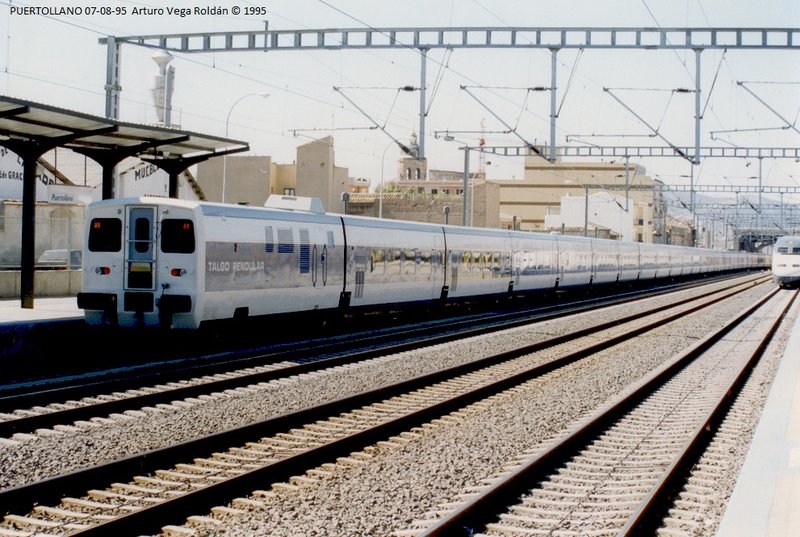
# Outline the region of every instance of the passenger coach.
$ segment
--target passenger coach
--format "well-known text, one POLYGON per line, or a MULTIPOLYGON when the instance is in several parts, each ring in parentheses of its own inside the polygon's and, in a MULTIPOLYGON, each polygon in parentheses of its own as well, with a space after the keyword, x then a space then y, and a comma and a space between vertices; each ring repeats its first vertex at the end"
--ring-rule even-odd
POLYGON ((161 198, 133 198, 98 201, 89 205, 83 259, 83 289, 77 299, 89 325, 151 326, 195 328, 206 322, 276 314, 436 302, 662 278, 738 269, 765 268, 769 261, 763 256, 668 246, 515 231, 470 228, 331 214, 325 214, 318 199, 271 196, 264 208, 161 198))

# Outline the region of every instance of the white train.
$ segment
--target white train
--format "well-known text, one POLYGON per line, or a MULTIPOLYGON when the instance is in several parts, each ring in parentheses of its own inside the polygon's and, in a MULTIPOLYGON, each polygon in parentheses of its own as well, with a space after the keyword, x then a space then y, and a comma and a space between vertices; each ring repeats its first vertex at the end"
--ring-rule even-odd
POLYGON ((271 196, 264 208, 150 197, 103 200, 89 205, 83 259, 83 288, 77 299, 89 325, 154 326, 194 329, 207 322, 284 313, 343 308, 368 308, 511 294, 733 270, 769 268, 768 256, 505 230, 467 228, 323 213, 318 199, 271 196))
POLYGON ((772 267, 773 281, 782 287, 787 287, 800 285, 800 236, 782 236, 777 239, 774 245, 772 257, 772 267))

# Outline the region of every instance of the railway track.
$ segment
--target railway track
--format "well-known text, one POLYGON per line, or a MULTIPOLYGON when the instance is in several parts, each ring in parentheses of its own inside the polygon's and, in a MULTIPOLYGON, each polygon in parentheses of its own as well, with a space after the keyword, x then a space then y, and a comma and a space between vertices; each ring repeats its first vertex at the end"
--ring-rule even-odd
MULTIPOLYGON (((229 371, 150 386, 139 385, 123 391, 97 392, 98 386, 82 386, 69 389, 54 389, 0 399, 0 409, 6 408, 6 412, 0 412, 0 438, 10 438, 16 434, 29 434, 39 430, 68 425, 76 422, 122 414, 143 408, 169 404, 177 400, 193 399, 213 393, 234 390, 261 383, 358 362, 392 353, 402 352, 535 323, 640 300, 653 296, 636 294, 631 297, 624 297, 609 304, 606 300, 590 300, 566 309, 545 308, 522 314, 498 314, 489 319, 471 319, 449 323, 444 333, 440 327, 392 331, 391 342, 382 343, 377 337, 365 337, 371 347, 360 351, 340 354, 347 344, 342 342, 327 342, 298 350, 294 348, 272 354, 270 363, 229 371), (62 399, 63 395, 77 396, 81 399, 62 399), (35 406, 25 406, 33 402, 35 406)), ((725 289, 746 289, 750 283, 768 281, 765 276, 755 276, 743 281, 725 285, 725 289)), ((698 300, 718 291, 706 291, 685 300, 698 300)), ((252 357, 243 360, 245 364, 266 360, 264 355, 257 359, 252 357)), ((603 323, 596 323, 591 329, 603 329, 603 323)), ((658 310, 652 309, 643 313, 651 313, 658 310)))
MULTIPOLYGON (((50 376, 37 372, 40 378, 26 378, 23 373, 17 381, 0 384, 0 422, 4 421, 2 413, 8 414, 20 409, 27 409, 26 414, 42 414, 41 407, 70 400, 69 406, 75 406, 74 400, 101 396, 107 399, 110 393, 130 390, 153 384, 181 383, 201 375, 224 375, 247 368, 268 367, 276 362, 287 361, 300 363, 351 354, 357 350, 362 358, 423 346, 438 336, 442 342, 458 338, 460 333, 466 335, 508 328, 515 324, 547 319, 620 303, 631 302, 680 290, 706 285, 725 278, 716 277, 700 281, 693 280, 593 297, 578 297, 566 292, 560 299, 548 300, 549 305, 530 308, 510 308, 438 318, 396 326, 385 326, 354 333, 334 334, 319 339, 281 342, 169 359, 160 357, 133 364, 130 359, 110 360, 106 357, 93 360, 114 363, 110 368, 50 376)), ((147 335, 148 344, 137 353, 141 355, 150 355, 163 345, 165 349, 174 349, 177 343, 171 340, 152 339, 147 335)), ((102 345, 114 350, 113 340, 102 345)), ((124 338, 122 344, 130 346, 131 342, 124 338)), ((227 339, 238 340, 237 336, 228 335, 227 339)), ((182 336, 178 341, 188 342, 182 336)), ((0 429, 0 437, 6 434, 0 429)))
MULTIPOLYGON (((789 299, 771 305, 773 311, 763 314, 769 322, 762 322, 750 332, 757 332, 758 341, 746 359, 725 363, 724 358, 730 355, 730 348, 714 351, 726 336, 766 304, 767 300, 761 301, 680 355, 574 432, 497 476, 492 484, 473 494, 440 520, 419 521, 416 527, 400 534, 429 537, 441 535, 480 535, 484 536, 561 534, 570 535, 653 535, 663 523, 674 526, 696 526, 685 497, 674 503, 674 493, 683 487, 688 475, 744 387, 750 373, 798 295, 795 291, 789 299)), ((698 488, 713 492, 713 481, 706 475, 695 479, 684 494, 696 498, 698 488)))
MULTIPOLYGON (((216 514, 233 513, 259 505, 279 491, 296 489, 333 471, 330 461, 339 460, 339 464, 358 465, 370 460, 374 446, 403 444, 412 440, 427 428, 452 419, 451 413, 470 405, 487 405, 493 396, 597 353, 630 340, 745 290, 723 292, 721 297, 705 298, 705 304, 687 306, 681 311, 649 313, 656 319, 642 319, 642 313, 584 330, 492 356, 478 363, 460 366, 262 422, 122 460, 0 492, 0 512, 11 513, 0 526, 0 534, 77 531, 88 535, 112 532, 124 534, 156 531, 170 520, 181 520, 210 508, 216 514), (532 366, 526 356, 567 342, 580 348, 532 366), (274 482, 273 489, 250 495, 253 490, 274 482), (229 506, 219 506, 220 498, 235 498, 229 506), (57 507, 42 505, 60 501, 57 507)), ((213 525, 216 518, 200 515, 192 520, 213 525)))

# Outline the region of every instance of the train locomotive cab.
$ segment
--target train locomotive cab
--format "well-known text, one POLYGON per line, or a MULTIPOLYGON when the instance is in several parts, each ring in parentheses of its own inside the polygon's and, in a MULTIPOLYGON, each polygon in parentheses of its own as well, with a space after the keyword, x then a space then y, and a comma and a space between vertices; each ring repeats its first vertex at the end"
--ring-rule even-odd
POLYGON ((196 327, 196 285, 198 258, 194 211, 189 205, 162 205, 154 201, 148 205, 146 197, 128 201, 110 200, 93 204, 89 212, 83 258, 83 290, 78 295, 78 307, 85 309, 85 319, 89 325, 196 327))
POLYGON ((772 267, 773 281, 781 287, 789 287, 800 286, 800 236, 782 236, 777 239, 775 243, 772 258, 772 267))

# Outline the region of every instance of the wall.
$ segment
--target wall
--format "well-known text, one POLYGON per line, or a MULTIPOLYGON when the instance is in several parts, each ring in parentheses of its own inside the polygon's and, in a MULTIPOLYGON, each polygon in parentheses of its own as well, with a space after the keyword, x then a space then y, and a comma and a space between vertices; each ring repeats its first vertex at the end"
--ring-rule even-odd
POLYGON ((243 203, 256 206, 262 206, 268 197, 271 183, 272 160, 270 156, 230 156, 224 164, 224 158, 209 159, 198 164, 197 181, 205 195, 207 200, 218 202, 222 200, 223 181, 226 185, 225 203, 243 203), (228 180, 222 180, 226 175, 228 180), (223 174, 223 167, 227 169, 223 174))
MULTIPOLYGON (((443 195, 432 196, 424 193, 384 193, 383 198, 383 217, 389 219, 444 224, 446 219, 449 224, 461 226, 463 222, 463 197, 456 195, 447 196, 443 195), (449 206, 449 213, 446 218, 444 212, 444 206, 449 206)), ((501 228, 498 206, 499 202, 499 187, 491 183, 477 183, 474 188, 474 202, 467 208, 473 227, 501 228)), ((378 217, 379 211, 380 197, 377 193, 355 194, 351 196, 347 214, 363 216, 378 217)))
MULTIPOLYGON (((57 297, 76 296, 82 286, 82 270, 44 270, 34 272, 34 297, 57 297)), ((0 271, 0 299, 11 299, 20 297, 21 289, 21 274, 19 270, 0 271)))
MULTIPOLYGON (((525 178, 521 180, 492 180, 500 186, 500 213, 517 216, 522 230, 546 231, 545 216, 559 214, 561 197, 567 195, 584 197, 585 193, 584 185, 600 185, 617 195, 625 196, 626 167, 629 185, 634 188, 629 191, 630 201, 644 208, 641 215, 642 222, 635 232, 646 242, 653 242, 653 213, 660 211, 654 206, 662 201, 656 189, 657 183, 647 175, 644 167, 622 160, 618 162, 559 162, 551 163, 539 157, 525 157, 525 178)), ((602 189, 595 186, 588 189, 590 195, 602 189)))
MULTIPOLYGON (((85 230, 85 206, 37 203, 35 209, 35 245, 34 258, 37 259, 46 249, 82 249, 85 230)), ((0 290, 0 298, 18 298, 20 294, 20 265, 21 251, 20 247, 22 206, 20 201, 5 200, 0 203, 0 270, 0 290)), ((81 271, 51 270, 41 270, 34 273, 34 296, 75 296, 81 289, 81 271)))
MULTIPOLYGON (((34 258, 37 259, 45 250, 61 248, 70 249, 78 249, 82 248, 85 229, 85 205, 69 205, 37 203, 35 207, 35 247, 34 258)), ((22 213, 22 205, 20 201, 12 200, 0 201, 0 268, 19 268, 21 253, 20 248, 22 213)))
POLYGON ((271 177, 270 194, 284 195, 287 188, 291 191, 296 191, 297 180, 296 179, 296 168, 295 164, 277 164, 273 162, 271 166, 270 179, 271 177))
MULTIPOLYGON (((423 194, 409 196, 399 193, 385 193, 383 200, 383 218, 388 219, 445 224, 444 206, 449 206, 450 210, 448 220, 450 225, 462 225, 462 197, 440 197, 432 198, 423 194)), ((379 209, 379 199, 377 194, 352 194, 348 208, 348 214, 361 216, 378 217, 379 209)))

